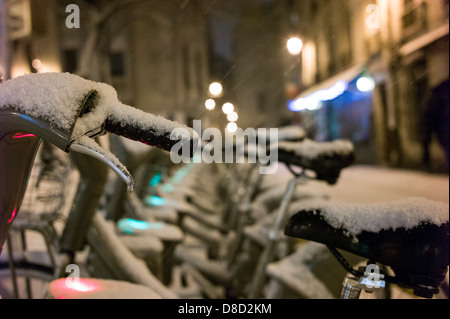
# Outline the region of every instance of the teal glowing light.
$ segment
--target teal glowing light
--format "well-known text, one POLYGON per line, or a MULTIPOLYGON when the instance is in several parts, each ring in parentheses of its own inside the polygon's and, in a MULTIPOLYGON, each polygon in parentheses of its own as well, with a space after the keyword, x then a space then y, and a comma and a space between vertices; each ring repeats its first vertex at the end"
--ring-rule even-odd
POLYGON ((161 222, 152 222, 152 223, 144 221, 135 220, 135 219, 126 218, 118 221, 117 225, 119 229, 123 232, 127 234, 132 234, 140 230, 161 229, 165 224, 161 222))
POLYGON ((160 173, 158 173, 151 179, 150 184, 151 187, 155 187, 160 183, 162 179, 162 174, 160 173))
POLYGON ((171 184, 164 184, 162 187, 165 192, 170 193, 174 191, 174 186, 171 184))
POLYGON ((150 206, 163 206, 165 204, 165 200, 163 198, 156 196, 147 196, 145 199, 145 203, 150 206))
POLYGON ((172 182, 175 184, 179 184, 184 179, 188 172, 187 168, 185 167, 177 171, 174 175, 172 179, 172 182))

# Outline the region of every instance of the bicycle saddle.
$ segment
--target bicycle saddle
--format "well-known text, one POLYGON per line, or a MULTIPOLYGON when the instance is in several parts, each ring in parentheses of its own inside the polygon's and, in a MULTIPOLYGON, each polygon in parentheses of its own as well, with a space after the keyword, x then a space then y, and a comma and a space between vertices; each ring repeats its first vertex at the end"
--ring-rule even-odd
MULTIPOLYGON (((285 126, 277 129, 277 141, 287 141, 296 142, 303 141, 306 137, 306 133, 301 127, 295 126, 285 126)), ((270 137, 269 131, 265 129, 261 130, 258 130, 254 136, 248 136, 250 137, 258 139, 258 143, 262 143, 262 141, 269 143, 271 142, 270 137)))
POLYGON ((395 273, 395 283, 401 286, 414 289, 415 294, 422 297, 430 298, 439 291, 438 288, 445 278, 449 263, 449 205, 420 198, 410 198, 405 200, 376 204, 341 204, 321 203, 313 204, 303 208, 290 219, 284 231, 287 236, 299 238, 321 243, 331 247, 344 250, 392 268, 395 273))
MULTIPOLYGON (((304 140, 306 136, 305 132, 301 127, 295 126, 287 126, 279 128, 278 127, 275 135, 275 131, 266 129, 259 129, 248 134, 248 137, 246 131, 242 134, 236 134, 236 141, 232 138, 232 145, 224 145, 223 150, 229 148, 234 149, 236 146, 238 154, 256 158, 257 158, 261 152, 266 152, 267 147, 271 148, 273 143, 278 143, 283 141, 294 142, 299 142, 304 140)), ((229 136, 233 136, 233 134, 229 134, 229 136)))
POLYGON ((342 140, 338 140, 331 142, 316 142, 306 138, 303 142, 289 142, 285 141, 278 143, 278 161, 286 164, 300 167, 304 169, 311 170, 316 173, 316 179, 325 181, 331 185, 336 183, 340 175, 342 169, 351 165, 354 161, 354 149, 351 142, 342 140))
POLYGON ((293 141, 291 142, 298 141, 303 141, 306 137, 306 133, 301 127, 295 126, 286 126, 278 129, 278 140, 281 141, 293 141))

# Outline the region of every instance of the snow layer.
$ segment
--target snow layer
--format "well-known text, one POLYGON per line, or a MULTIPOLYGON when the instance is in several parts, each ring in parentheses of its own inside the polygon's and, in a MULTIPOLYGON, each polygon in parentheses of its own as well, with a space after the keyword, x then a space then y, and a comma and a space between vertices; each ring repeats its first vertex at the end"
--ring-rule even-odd
POLYGON ((100 213, 96 213, 93 218, 91 227, 88 234, 88 240, 93 247, 96 247, 96 252, 102 255, 101 257, 110 262, 115 272, 119 273, 122 278, 126 278, 127 280, 147 287, 154 291, 163 298, 168 299, 177 299, 178 296, 161 283, 148 268, 145 262, 133 255, 130 251, 117 236, 114 225, 110 221, 106 221, 100 213))
MULTIPOLYGON (((286 126, 277 128, 278 132, 277 139, 279 141, 299 141, 305 138, 306 134, 302 128, 298 126, 286 126)), ((270 137, 270 129, 264 130, 258 130, 248 136, 251 140, 257 137, 260 139, 264 139, 271 142, 270 137)))
POLYGON ((321 156, 333 156, 334 154, 343 155, 351 154, 354 150, 353 144, 349 141, 343 140, 338 140, 330 142, 316 142, 306 138, 303 142, 282 142, 278 143, 277 147, 282 150, 293 153, 298 156, 307 159, 314 159, 321 156))
POLYGON ((133 236, 128 234, 124 235, 118 234, 120 241, 138 257, 144 259, 150 256, 155 257, 162 253, 164 249, 163 244, 160 240, 155 237, 151 236, 133 236))
POLYGON ((300 127, 296 126, 285 126, 287 127, 282 127, 278 129, 278 140, 281 141, 294 140, 298 141, 303 139, 307 136, 306 135, 305 131, 300 127))
POLYGON ((33 117, 46 119, 51 124, 67 130, 70 129, 76 119, 78 111, 87 94, 91 91, 100 88, 101 86, 107 97, 114 97, 115 91, 106 85, 97 84, 74 75, 55 73, 40 73, 21 76, 4 82, 0 87, 0 109, 8 107, 12 107, 28 115, 33 117))
POLYGON ((449 222, 449 205, 447 204, 418 197, 413 197, 384 203, 360 204, 354 204, 318 202, 299 205, 298 209, 302 209, 318 211, 320 208, 321 214, 330 225, 336 228, 340 228, 345 229, 349 236, 355 236, 364 231, 377 233, 383 230, 396 229, 400 228, 411 229, 423 223, 435 224, 439 226, 449 222))
POLYGON ((300 246, 292 255, 277 262, 268 265, 267 270, 267 274, 271 277, 276 279, 297 293, 304 298, 313 299, 333 299, 333 295, 319 278, 316 277, 311 270, 312 264, 321 260, 328 258, 330 254, 327 250, 326 246, 312 242, 308 242, 300 246))
MULTIPOLYGON (((183 128, 179 124, 123 104, 118 99, 117 93, 114 88, 106 84, 94 82, 69 73, 38 73, 18 77, 7 81, 0 86, 0 109, 12 107, 27 115, 48 121, 53 126, 68 130, 75 126, 72 138, 77 139, 102 125, 108 117, 114 123, 136 126, 144 130, 150 130, 157 135, 167 134, 178 128, 183 128), (77 120, 78 113, 82 104, 92 90, 98 93, 95 101, 96 105, 92 111, 77 120)), ((188 140, 188 136, 183 136, 183 141, 188 140)))

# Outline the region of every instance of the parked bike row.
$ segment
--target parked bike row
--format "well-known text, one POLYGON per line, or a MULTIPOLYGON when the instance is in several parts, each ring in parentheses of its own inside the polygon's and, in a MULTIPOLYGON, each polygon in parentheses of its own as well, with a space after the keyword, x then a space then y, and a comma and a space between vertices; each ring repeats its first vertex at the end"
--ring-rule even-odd
MULTIPOLYGON (((27 75, 0 84, 0 194, 2 205, 0 213, 0 244, 8 243, 0 259, 0 278, 11 279, 13 298, 146 298, 155 299, 200 298, 215 299, 302 298, 311 299, 356 298, 367 292, 378 298, 389 298, 391 284, 409 290, 419 297, 430 298, 439 293, 448 270, 448 205, 419 198, 381 204, 337 204, 318 194, 306 193, 303 185, 313 180, 332 185, 338 183, 342 171, 354 163, 354 146, 348 141, 317 142, 310 140, 299 127, 283 127, 276 143, 279 164, 288 170, 291 179, 261 174, 257 163, 197 163, 193 161, 176 164, 171 160, 170 152, 177 143, 186 146, 191 156, 203 147, 193 129, 120 103, 113 88, 69 74, 52 73, 27 75), (37 233, 45 244, 45 251, 38 254, 30 249, 29 232, 37 233), (175 140, 171 134, 176 128, 188 132, 175 140), (36 294, 36 285, 43 289, 36 294)), ((259 136, 255 145, 247 141, 246 156, 255 151, 263 138, 259 136)))

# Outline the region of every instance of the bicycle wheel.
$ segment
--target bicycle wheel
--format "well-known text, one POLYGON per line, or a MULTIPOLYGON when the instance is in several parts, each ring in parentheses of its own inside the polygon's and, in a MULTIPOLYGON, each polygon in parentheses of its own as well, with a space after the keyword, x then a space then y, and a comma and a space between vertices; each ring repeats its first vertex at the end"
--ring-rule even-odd
POLYGON ((55 271, 53 267, 35 261, 42 257, 42 254, 36 253, 32 255, 35 258, 30 258, 29 254, 14 258, 14 261, 9 260, 5 261, 3 257, 0 263, 0 295, 5 299, 41 299, 46 297, 48 284, 55 279, 55 271))

